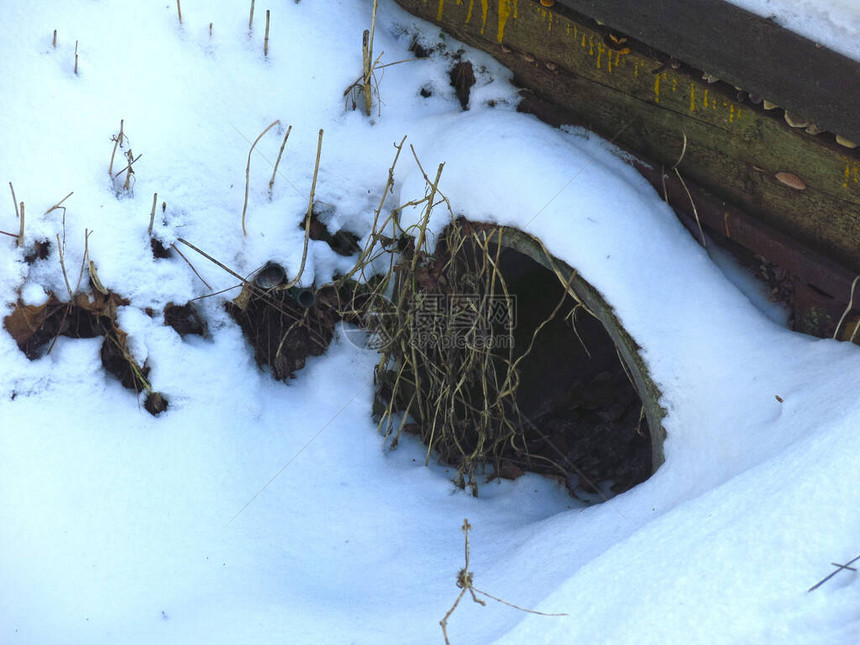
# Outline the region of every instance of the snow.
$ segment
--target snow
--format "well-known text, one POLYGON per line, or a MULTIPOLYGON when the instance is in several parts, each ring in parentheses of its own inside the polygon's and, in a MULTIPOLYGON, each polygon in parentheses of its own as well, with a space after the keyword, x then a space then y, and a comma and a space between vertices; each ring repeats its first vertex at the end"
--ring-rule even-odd
POLYGON ((860 62, 860 1, 852 0, 729 0, 728 1, 751 12, 773 20, 781 26, 797 33, 817 43, 860 62))
MULTIPOLYGON (((131 301, 117 314, 136 358, 150 361, 152 385, 170 399, 170 409, 156 419, 100 365, 98 339, 59 339, 51 354, 30 363, 5 331, 0 337, 0 643, 98 643, 443 642, 439 622, 457 597, 456 574, 463 565, 463 517, 470 521, 471 565, 476 587, 518 605, 567 617, 530 615, 493 601, 481 608, 466 596, 447 623, 452 643, 519 642, 697 643, 854 643, 860 635, 860 579, 846 570, 810 594, 807 589, 860 551, 860 473, 856 466, 860 357, 856 347, 791 333, 723 257, 720 269, 614 147, 580 129, 554 130, 516 111, 510 71, 383 1, 374 46, 386 63, 407 59, 413 35, 464 53, 478 71, 469 112, 462 112, 447 79, 448 58, 441 54, 385 68, 379 78, 382 111, 370 118, 344 108, 344 91, 361 73, 361 33, 369 24, 369 1, 281 3, 273 8, 269 57, 262 57, 264 7, 258 6, 251 36, 245 4, 184 2, 179 26, 174 4, 8 1, 0 65, 8 95, 0 119, 0 174, 27 206, 26 241, 53 240, 52 256, 28 265, 12 237, 0 236, 0 316, 8 315, 18 297, 33 305, 67 291, 56 252, 56 236, 66 240, 65 265, 74 289, 85 242, 104 285, 131 301), (366 234, 399 140, 406 134, 426 170, 445 162, 440 188, 460 214, 519 226, 537 235, 603 293, 641 348, 666 407, 666 462, 651 479, 606 503, 584 508, 553 482, 533 475, 482 485, 477 499, 453 487, 445 465, 424 466, 424 448, 408 439, 390 451, 370 418, 374 354, 351 344, 343 333, 286 386, 255 367, 252 351, 222 306, 237 290, 198 301, 210 334, 183 339, 148 313, 210 293, 182 259, 153 260, 147 233, 153 192, 159 192, 155 232, 166 243, 187 239, 243 276, 272 259, 297 272, 319 128, 325 129, 316 198, 332 207, 338 224, 366 234), (106 171, 121 118, 136 156, 134 194, 119 193, 106 171), (277 118, 281 123, 261 139, 252 155, 246 237, 240 229, 248 148, 260 132, 277 118), (271 199, 266 195, 273 161, 288 124, 293 126, 271 199), (62 209, 45 212, 72 190, 62 209), (76 40, 80 74, 73 72, 76 40)), ((404 149, 387 209, 424 195, 424 179, 404 149)), ((352 263, 313 243, 302 282, 321 284, 352 263)), ((189 249, 182 250, 214 292, 236 285, 236 279, 189 249)), ((0 230, 18 231, 9 202, 0 212, 0 230)))

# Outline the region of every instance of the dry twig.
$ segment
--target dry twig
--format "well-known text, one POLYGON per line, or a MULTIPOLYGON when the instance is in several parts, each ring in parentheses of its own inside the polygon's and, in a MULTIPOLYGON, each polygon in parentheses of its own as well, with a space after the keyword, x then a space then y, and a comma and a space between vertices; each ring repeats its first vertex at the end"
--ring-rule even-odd
POLYGON ((447 621, 459 604, 467 590, 475 603, 486 606, 486 602, 478 598, 476 594, 480 594, 486 597, 521 611, 543 616, 554 617, 567 616, 567 613, 546 613, 521 607, 476 588, 473 583, 473 574, 470 570, 470 558, 469 531, 473 528, 466 518, 461 528, 464 533, 465 539, 465 566, 457 574, 457 587, 461 589, 460 593, 452 606, 440 622, 445 640, 446 645, 450 645, 447 630, 447 621))

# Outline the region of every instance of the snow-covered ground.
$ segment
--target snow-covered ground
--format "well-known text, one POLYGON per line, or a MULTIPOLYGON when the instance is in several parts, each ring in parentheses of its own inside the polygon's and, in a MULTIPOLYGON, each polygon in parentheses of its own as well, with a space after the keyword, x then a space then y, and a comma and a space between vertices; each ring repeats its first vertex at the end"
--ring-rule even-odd
MULTIPOLYGON (((345 108, 344 92, 361 73, 361 33, 370 24, 370 0, 282 2, 273 7, 268 58, 263 58, 264 4, 249 35, 247 3, 185 1, 180 26, 174 3, 6 0, 1 16, 0 176, 26 205, 26 249, 38 238, 66 237, 65 262, 76 278, 88 228, 89 252, 104 286, 132 301, 118 315, 137 360, 150 364, 153 387, 170 398, 170 410, 155 418, 100 365, 99 340, 59 339, 51 354, 31 363, 6 332, 0 333, 0 643, 442 643, 439 623, 460 592, 455 583, 463 561, 463 519, 468 517, 475 586, 514 604, 564 616, 540 617, 491 601, 483 608, 466 597, 448 621, 451 643, 855 643, 860 637, 860 577, 845 570, 810 594, 807 589, 860 552, 858 347, 791 333, 754 305, 754 288, 741 292, 689 236, 646 182, 604 142, 579 130, 561 132, 516 112, 510 73, 483 54, 464 48, 479 77, 468 112, 462 112, 447 77, 450 60, 441 54, 385 68, 378 76, 382 111, 371 118, 345 108), (551 481, 533 475, 482 485, 478 499, 455 488, 444 465, 423 466, 423 447, 409 440, 388 451, 370 418, 374 355, 339 336, 286 386, 256 368, 252 351, 223 307, 236 290, 198 301, 210 329, 207 338, 180 338, 154 311, 210 293, 181 258, 153 260, 147 232, 153 192, 167 205, 155 228, 165 242, 184 237, 244 276, 272 259, 297 272, 319 128, 325 131, 316 198, 335 208, 335 223, 366 234, 398 142, 406 134, 426 169, 445 161, 441 187, 459 214, 521 226, 539 236, 604 294, 641 347, 667 408, 666 462, 650 480, 604 504, 584 508, 551 481), (136 157, 133 195, 118 194, 107 170, 121 118, 136 157), (248 149, 259 133, 277 118, 281 123, 259 141, 251 165, 246 237, 240 227, 248 149), (293 126, 271 199, 266 195, 271 168, 287 123, 293 126), (42 215, 72 190, 62 209, 42 215)), ((9 314, 18 295, 33 305, 66 289, 56 251, 29 266, 12 237, 0 236, 0 316, 9 314)), ((413 58, 407 48, 415 35, 454 51, 463 46, 382 0, 374 47, 384 63, 413 58)), ((302 282, 320 284, 352 263, 314 242, 302 282)), ((423 196, 424 180, 404 153, 387 208, 423 196)), ((186 254, 214 292, 235 285, 235 278, 191 251, 186 254)), ((10 196, 0 212, 0 230, 18 232, 10 196)))

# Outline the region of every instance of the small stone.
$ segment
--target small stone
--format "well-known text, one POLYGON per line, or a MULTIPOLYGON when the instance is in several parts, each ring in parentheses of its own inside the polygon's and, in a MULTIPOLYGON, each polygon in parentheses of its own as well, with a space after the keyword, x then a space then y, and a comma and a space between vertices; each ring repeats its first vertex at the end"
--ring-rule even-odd
POLYGON ((765 110, 772 110, 778 108, 779 106, 772 102, 766 99, 764 99, 762 105, 765 110))
POLYGON ((816 136, 826 131, 813 123, 805 128, 805 132, 811 135, 816 136))
POLYGON ((840 135, 836 135, 836 142, 840 145, 850 149, 854 149, 857 148, 857 144, 840 135))

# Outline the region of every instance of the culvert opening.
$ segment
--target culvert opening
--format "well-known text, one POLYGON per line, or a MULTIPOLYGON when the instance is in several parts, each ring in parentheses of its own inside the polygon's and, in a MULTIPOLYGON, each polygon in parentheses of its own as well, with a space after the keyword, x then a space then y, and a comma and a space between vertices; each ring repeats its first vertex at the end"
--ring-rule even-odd
POLYGON ((549 255, 538 241, 516 230, 458 220, 445 229, 432 252, 409 245, 394 266, 394 293, 386 310, 374 299, 376 334, 385 341, 375 376, 376 391, 374 409, 382 430, 395 445, 402 431, 416 433, 427 447, 427 461, 434 455, 457 468, 459 485, 477 491, 479 476, 515 478, 526 470, 559 478, 575 496, 598 497, 625 491, 648 478, 662 462, 662 412, 657 404, 658 392, 649 379, 636 345, 619 324, 607 302, 568 266, 549 255))

